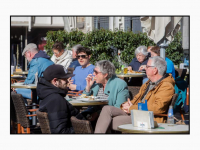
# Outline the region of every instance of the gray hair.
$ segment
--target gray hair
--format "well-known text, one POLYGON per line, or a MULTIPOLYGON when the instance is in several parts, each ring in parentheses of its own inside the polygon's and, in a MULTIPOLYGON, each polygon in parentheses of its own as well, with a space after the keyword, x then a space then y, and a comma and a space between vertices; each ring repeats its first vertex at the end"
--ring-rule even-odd
POLYGON ((148 58, 152 60, 152 64, 150 64, 158 69, 158 74, 162 75, 162 76, 166 73, 167 67, 166 61, 161 57, 160 56, 156 56, 154 57, 149 57, 151 58, 148 58))
POLYGON ((140 47, 136 48, 135 52, 135 56, 140 53, 144 55, 144 56, 148 56, 147 47, 145 46, 138 46, 140 47))
POLYGON ((29 43, 28 46, 27 44, 22 53, 22 56, 24 56, 24 55, 27 51, 36 52, 34 53, 38 52, 38 50, 37 45, 33 43, 29 43))
POLYGON ((78 48, 82 47, 81 44, 78 44, 74 46, 73 45, 72 49, 75 53, 76 52, 78 48))
POLYGON ((114 74, 115 76, 115 66, 113 65, 114 64, 107 60, 102 60, 97 62, 96 61, 95 67, 99 67, 99 68, 102 73, 102 74, 106 74, 107 73, 108 74, 107 79, 111 78, 114 74))

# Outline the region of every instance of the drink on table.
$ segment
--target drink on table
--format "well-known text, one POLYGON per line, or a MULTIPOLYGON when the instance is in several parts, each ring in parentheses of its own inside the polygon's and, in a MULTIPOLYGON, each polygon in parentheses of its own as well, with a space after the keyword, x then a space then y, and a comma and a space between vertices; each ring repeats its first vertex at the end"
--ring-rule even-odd
POLYGON ((124 72, 123 70, 124 74, 126 74, 128 73, 128 68, 124 68, 124 72))
POLYGON ((169 124, 174 124, 174 119, 173 110, 173 106, 170 105, 169 108, 167 122, 169 124))

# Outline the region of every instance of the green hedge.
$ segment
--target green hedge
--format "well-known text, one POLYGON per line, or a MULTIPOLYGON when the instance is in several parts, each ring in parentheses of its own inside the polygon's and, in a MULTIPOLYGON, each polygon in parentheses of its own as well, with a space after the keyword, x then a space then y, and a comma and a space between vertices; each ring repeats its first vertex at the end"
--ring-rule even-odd
MULTIPOLYGON (((118 50, 122 51, 121 52, 121 60, 126 63, 129 64, 134 57, 134 52, 137 47, 143 45, 147 46, 147 47, 151 45, 155 45, 154 42, 149 39, 148 38, 146 33, 138 33, 136 34, 131 31, 127 31, 125 32, 118 30, 113 31, 102 29, 98 29, 100 30, 94 30, 85 34, 81 31, 75 30, 69 33, 63 30, 55 31, 51 31, 47 32, 47 43, 45 47, 47 51, 48 55, 52 56, 53 54, 51 49, 55 41, 59 41, 64 43, 64 44, 69 50, 73 45, 78 44, 80 44, 93 50, 91 61, 92 64, 95 64, 96 61, 103 60, 107 60, 111 61, 117 68, 121 67, 118 61, 118 50)), ((179 32, 175 37, 174 41, 172 42, 166 50, 166 54, 174 63, 175 64, 179 64, 183 55, 183 50, 181 46, 181 33, 179 32)))

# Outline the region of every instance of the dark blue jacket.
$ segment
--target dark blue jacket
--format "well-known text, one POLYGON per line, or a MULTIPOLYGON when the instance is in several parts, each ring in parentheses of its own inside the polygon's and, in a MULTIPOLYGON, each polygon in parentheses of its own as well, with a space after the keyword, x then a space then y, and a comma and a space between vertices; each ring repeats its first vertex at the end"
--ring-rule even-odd
POLYGON ((69 68, 74 68, 74 70, 77 66, 81 66, 80 65, 77 59, 75 59, 77 58, 73 59, 69 66, 69 68))
MULTIPOLYGON (((138 58, 133 58, 133 59, 129 65, 130 66, 132 67, 132 70, 137 71, 138 71, 141 65, 147 65, 148 59, 150 57, 148 57, 141 63, 136 59, 138 58)), ((142 80, 145 78, 147 78, 146 74, 145 76, 142 77, 144 78, 138 77, 131 78, 130 82, 128 83, 129 85, 140 86, 142 85, 142 80)))
POLYGON ((44 51, 40 51, 36 54, 35 55, 30 62, 28 66, 29 69, 27 77, 24 83, 27 84, 33 84, 35 80, 35 73, 38 72, 38 78, 42 77, 43 75, 44 70, 49 66, 53 64, 54 64, 50 59, 50 58, 44 51))
POLYGON ((137 71, 138 71, 141 65, 147 65, 148 59, 149 58, 145 59, 141 64, 137 59, 138 58, 133 58, 133 59, 129 65, 130 66, 132 67, 132 70, 137 71))

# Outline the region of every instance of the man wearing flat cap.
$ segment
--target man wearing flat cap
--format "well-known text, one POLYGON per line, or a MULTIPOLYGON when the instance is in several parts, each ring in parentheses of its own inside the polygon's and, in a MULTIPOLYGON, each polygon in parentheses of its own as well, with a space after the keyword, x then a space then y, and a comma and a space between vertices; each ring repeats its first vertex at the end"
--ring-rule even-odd
POLYGON ((77 109, 72 106, 64 97, 65 97, 68 91, 68 78, 72 77, 75 75, 68 72, 67 73, 65 69, 62 65, 58 65, 54 64, 50 66, 43 72, 43 77, 39 80, 37 88, 37 93, 40 100, 39 107, 39 111, 48 113, 48 117, 50 126, 51 133, 57 133, 55 134, 62 133, 74 133, 74 131, 70 120, 71 116, 75 116, 79 119, 84 119, 77 109))
MULTIPOLYGON (((50 60, 50 56, 49 56, 43 51, 39 51, 36 44, 32 43, 29 43, 24 49, 22 53, 22 57, 23 55, 28 61, 29 62, 28 67, 29 69, 27 77, 25 81, 24 80, 24 84, 34 84, 35 80, 35 75, 37 71, 38 74, 38 78, 42 77, 43 73, 44 70, 49 66, 53 64, 55 64, 50 60)), ((31 99, 31 90, 29 89, 23 89, 19 88, 21 89, 15 89, 18 94, 22 94, 23 97, 27 99, 31 99)))

